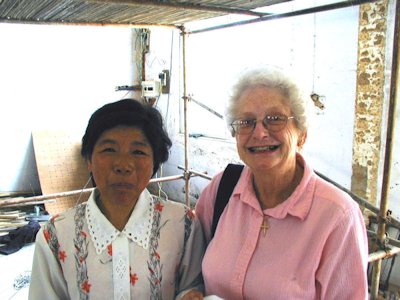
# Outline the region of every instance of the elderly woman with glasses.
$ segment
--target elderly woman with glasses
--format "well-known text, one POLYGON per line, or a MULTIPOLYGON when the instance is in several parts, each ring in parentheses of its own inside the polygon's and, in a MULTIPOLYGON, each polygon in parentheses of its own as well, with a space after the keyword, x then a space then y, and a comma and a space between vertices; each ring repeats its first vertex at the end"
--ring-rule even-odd
POLYGON ((263 67, 244 72, 234 87, 227 116, 233 135, 236 139, 238 153, 245 166, 225 208, 220 218, 214 236, 211 229, 216 196, 223 173, 216 175, 202 193, 196 207, 196 214, 202 225, 208 245, 202 264, 206 295, 216 295, 225 299, 367 299, 368 291, 366 273, 368 253, 367 239, 364 221, 359 207, 349 195, 317 176, 299 151, 306 141, 308 121, 306 102, 295 83, 287 76, 277 69, 263 67))

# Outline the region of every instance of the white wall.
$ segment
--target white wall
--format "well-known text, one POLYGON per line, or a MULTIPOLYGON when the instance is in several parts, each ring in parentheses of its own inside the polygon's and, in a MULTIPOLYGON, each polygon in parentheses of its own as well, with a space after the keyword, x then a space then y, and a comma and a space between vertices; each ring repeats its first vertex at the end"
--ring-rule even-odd
MULTIPOLYGON (((314 15, 309 15, 272 21, 191 35, 187 39, 187 80, 188 92, 197 100, 223 114, 225 107, 224 103, 227 98, 233 80, 237 73, 247 66, 261 64, 272 64, 287 69, 298 78, 306 94, 314 92, 324 96, 325 110, 314 108, 315 116, 309 131, 305 154, 316 169, 344 186, 350 189, 355 90, 356 80, 358 24, 358 6, 314 15)), ((190 133, 204 133, 209 136, 224 137, 228 140, 223 142, 219 139, 199 138, 190 138, 190 166, 213 175, 224 167, 228 162, 237 160, 234 141, 229 135, 224 121, 192 102, 188 111, 189 119, 188 128, 190 133)), ((151 47, 151 61, 169 61, 168 35, 156 35, 156 30, 152 30, 151 40, 164 39, 163 48, 151 47)), ((174 124, 175 141, 172 160, 168 163, 173 166, 176 159, 183 166, 183 140, 177 133, 176 122, 174 124)), ((204 179, 190 181, 195 197, 204 186, 204 179)), ((173 110, 175 120, 178 113, 176 103, 181 102, 182 90, 180 96, 175 92, 172 96, 175 108, 169 108, 170 114, 173 110)), ((171 183, 174 198, 183 199, 182 187, 171 183)), ((162 95, 159 102, 165 101, 162 95)), ((180 66, 178 61, 172 63, 180 66)))
POLYGON ((0 150, 0 192, 24 192, 39 191, 39 186, 30 133, 35 130, 62 128, 77 132, 82 135, 89 117, 94 110, 107 102, 117 100, 124 96, 127 92, 114 92, 115 87, 119 85, 132 85, 134 70, 132 46, 133 40, 133 30, 127 29, 104 27, 89 27, 0 24, 0 138, 2 146, 0 150))

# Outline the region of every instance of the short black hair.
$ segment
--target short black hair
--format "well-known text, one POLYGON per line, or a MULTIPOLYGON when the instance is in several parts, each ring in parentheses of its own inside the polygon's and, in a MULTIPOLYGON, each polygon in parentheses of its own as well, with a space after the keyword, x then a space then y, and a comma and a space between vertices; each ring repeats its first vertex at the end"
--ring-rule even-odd
POLYGON ((168 160, 169 154, 169 150, 172 144, 164 127, 162 116, 158 110, 147 104, 143 104, 134 99, 123 99, 118 101, 106 104, 94 112, 89 120, 85 133, 82 139, 81 155, 86 160, 90 160, 96 143, 100 136, 107 130, 120 126, 134 127, 142 130, 153 150, 153 176, 157 171, 160 164, 168 160))

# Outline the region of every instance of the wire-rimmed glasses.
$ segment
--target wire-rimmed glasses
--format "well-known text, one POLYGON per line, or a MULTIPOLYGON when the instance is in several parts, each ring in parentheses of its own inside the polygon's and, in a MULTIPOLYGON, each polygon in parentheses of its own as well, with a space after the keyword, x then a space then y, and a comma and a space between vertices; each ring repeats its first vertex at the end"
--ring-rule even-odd
MULTIPOLYGON (((292 116, 278 115, 267 115, 261 120, 264 127, 265 128, 272 132, 278 132, 285 128, 287 124, 288 120, 296 118, 292 116)), ((233 132, 240 135, 250 134, 254 130, 258 120, 254 119, 240 119, 232 122, 231 125, 233 132)))

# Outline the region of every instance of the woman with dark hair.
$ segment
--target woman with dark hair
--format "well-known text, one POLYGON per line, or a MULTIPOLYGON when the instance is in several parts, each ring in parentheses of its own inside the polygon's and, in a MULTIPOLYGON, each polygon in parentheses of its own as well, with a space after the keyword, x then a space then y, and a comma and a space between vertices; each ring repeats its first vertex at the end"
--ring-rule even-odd
POLYGON ((29 297, 34 299, 194 299, 202 291, 201 262, 204 250, 203 235, 198 222, 189 208, 182 204, 160 199, 151 195, 146 188, 151 177, 157 172, 159 165, 168 159, 171 142, 164 129, 161 114, 154 108, 131 99, 124 99, 104 106, 94 112, 90 119, 82 140, 81 154, 87 162, 95 188, 88 201, 52 218, 37 235, 29 297))

